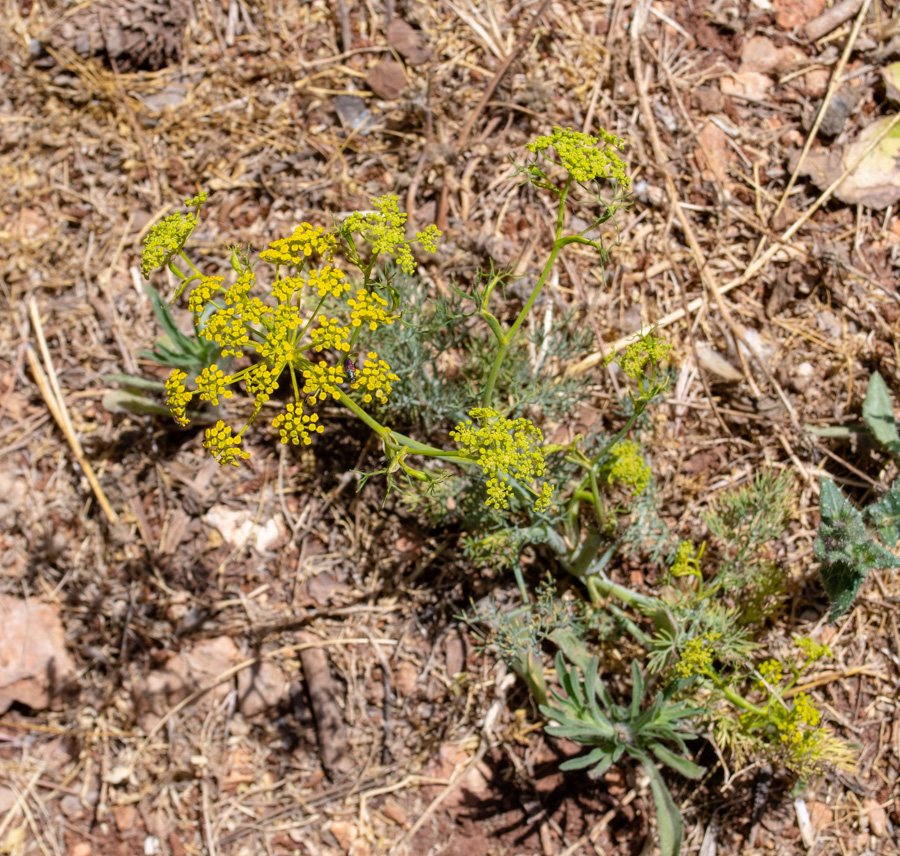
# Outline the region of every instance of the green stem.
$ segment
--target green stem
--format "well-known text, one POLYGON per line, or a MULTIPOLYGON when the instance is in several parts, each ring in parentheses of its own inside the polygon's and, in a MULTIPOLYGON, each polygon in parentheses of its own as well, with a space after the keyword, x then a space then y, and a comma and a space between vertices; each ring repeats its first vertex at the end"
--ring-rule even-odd
POLYGON ((725 686, 719 686, 716 680, 717 688, 720 689, 724 696, 736 706, 746 711, 761 716, 766 716, 766 710, 749 702, 729 687, 725 686))

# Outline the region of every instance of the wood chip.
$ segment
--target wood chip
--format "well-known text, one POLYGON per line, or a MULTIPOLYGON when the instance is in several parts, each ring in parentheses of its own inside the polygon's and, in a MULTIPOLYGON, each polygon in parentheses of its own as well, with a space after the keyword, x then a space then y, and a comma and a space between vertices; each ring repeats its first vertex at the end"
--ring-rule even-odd
POLYGON ((387 29, 387 36, 388 44, 405 58, 413 66, 421 64, 427 61, 431 55, 425 44, 422 32, 413 28, 405 21, 396 17, 389 25, 387 29))
POLYGON ((387 100, 392 100, 398 97, 402 91, 406 88, 407 82, 403 66, 394 60, 382 60, 370 70, 366 78, 366 84, 378 97, 387 100))

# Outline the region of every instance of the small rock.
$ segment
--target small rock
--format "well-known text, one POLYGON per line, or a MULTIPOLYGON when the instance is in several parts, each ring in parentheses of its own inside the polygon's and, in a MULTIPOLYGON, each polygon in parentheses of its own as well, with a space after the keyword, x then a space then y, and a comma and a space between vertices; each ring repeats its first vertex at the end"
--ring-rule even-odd
POLYGON ((738 73, 729 77, 721 77, 720 82, 720 87, 723 94, 738 96, 758 101, 765 100, 773 84, 773 80, 766 75, 758 72, 747 71, 738 73))
POLYGON ((769 39, 763 36, 754 36, 746 41, 742 47, 740 71, 745 72, 768 72, 775 68, 778 61, 778 52, 774 43, 769 39))
POLYGON ((418 669, 411 663, 404 661, 394 670, 394 682, 397 692, 404 696, 408 696, 415 688, 417 684, 419 675, 418 669))
POLYGON ((87 842, 79 842, 72 847, 71 851, 71 856, 91 856, 92 850, 91 845, 87 842))
MULTIPOLYGON (((143 728, 152 727, 157 717, 201 687, 208 685, 243 659, 231 637, 223 636, 199 642, 191 648, 169 659, 162 668, 151 671, 144 682, 135 688, 136 701, 143 728)), ((205 698, 215 700, 223 698, 232 689, 232 681, 224 680, 208 692, 205 698)))
POLYGON ((277 706, 289 694, 290 682, 282 669, 275 663, 264 660, 256 666, 244 669, 237 674, 238 704, 241 713, 248 718, 266 711, 277 706))
POLYGON ((885 833, 887 821, 887 816, 885 810, 877 800, 868 797, 863 800, 863 806, 867 815, 870 829, 873 834, 878 837, 882 837, 885 833))
POLYGON ((812 383, 814 378, 814 368, 812 364, 808 362, 802 362, 796 366, 790 380, 791 385, 795 391, 802 393, 806 391, 812 383))
POLYGON ((328 829, 337 841, 342 850, 349 853, 351 846, 355 842, 359 835, 358 829, 354 824, 344 821, 333 821, 328 829))
POLYGON ((774 0, 773 4, 775 11, 775 19, 777 26, 783 30, 792 30, 805 24, 822 13, 825 7, 826 0, 774 0))
POLYGON ((66 794, 60 801, 60 811, 68 820, 77 821, 87 817, 88 809, 77 795, 73 794, 66 794))
POLYGON ((0 620, 3 630, 0 640, 0 715, 16 701, 36 710, 49 708, 58 709, 61 704, 61 689, 75 675, 74 661, 65 648, 65 638, 58 607, 31 599, 24 599, 0 595, 0 620))
POLYGON ((394 799, 387 799, 382 809, 382 813, 396 824, 402 828, 406 828, 408 821, 406 813, 400 805, 394 799))
POLYGON ((811 801, 808 806, 810 822, 812 826, 815 830, 823 830, 831 824, 834 815, 832 810, 825 803, 817 801, 811 801))
POLYGON ((393 60, 382 60, 371 69, 366 78, 366 82, 370 89, 380 98, 384 100, 395 100, 407 86, 406 76, 402 65, 393 60))
POLYGON ((280 517, 274 517, 262 524, 257 524, 255 512, 249 509, 233 509, 223 505, 217 505, 210 508, 203 518, 204 522, 218 530, 226 542, 233 547, 241 547, 246 544, 254 547, 259 553, 269 552, 282 544, 286 539, 287 531, 280 517))
POLYGON ((113 807, 113 813, 116 826, 119 832, 124 833, 129 831, 134 828, 137 812, 136 808, 131 805, 113 807))
POLYGON ((702 112, 707 114, 724 112, 725 104, 725 100, 724 96, 720 90, 712 87, 700 87, 693 92, 692 99, 695 107, 702 112))

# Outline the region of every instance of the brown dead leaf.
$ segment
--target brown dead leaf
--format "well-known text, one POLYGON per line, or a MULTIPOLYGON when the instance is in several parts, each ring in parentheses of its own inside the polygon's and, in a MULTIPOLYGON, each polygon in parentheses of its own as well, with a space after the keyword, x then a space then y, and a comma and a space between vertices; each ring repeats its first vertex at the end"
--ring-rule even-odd
POLYGON ((52 604, 45 604, 33 599, 22 599, 0 594, 0 622, 4 630, 0 637, 0 713, 4 713, 16 701, 36 710, 58 708, 61 703, 61 689, 74 676, 75 665, 65 646, 65 638, 58 607, 52 604))
MULTIPOLYGON (((849 205, 863 205, 877 209, 883 209, 900 201, 900 127, 895 126, 834 191, 834 197, 849 205)), ((854 139, 841 148, 824 151, 811 151, 801 166, 800 174, 809 176, 816 185, 824 190, 843 173, 844 169, 856 162, 871 143, 896 117, 886 116, 869 125, 854 139)))
POLYGON ((386 35, 389 45, 406 58, 409 63, 414 66, 426 62, 430 57, 430 52, 425 45, 423 33, 415 29, 405 21, 399 18, 394 18, 388 26, 386 35))
POLYGON ((378 97, 384 100, 392 100, 397 98, 406 87, 407 82, 403 66, 394 60, 382 60, 371 69, 366 78, 367 85, 378 97))

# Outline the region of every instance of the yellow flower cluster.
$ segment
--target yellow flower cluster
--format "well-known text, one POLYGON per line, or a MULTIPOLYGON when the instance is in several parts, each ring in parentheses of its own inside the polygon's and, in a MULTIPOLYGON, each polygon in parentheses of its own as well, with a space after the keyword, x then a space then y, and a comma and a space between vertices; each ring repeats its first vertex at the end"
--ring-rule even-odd
POLYGON ((176 369, 171 374, 165 385, 167 394, 167 406, 176 422, 182 426, 186 426, 189 422, 186 415, 186 407, 193 397, 193 392, 187 390, 184 384, 187 374, 183 371, 176 369))
POLYGON ((828 646, 817 642, 808 637, 800 637, 796 639, 796 643, 805 656, 809 663, 815 662, 820 659, 834 656, 828 646))
MULTIPOLYGON (((514 420, 500 416, 497 411, 485 408, 474 408, 469 415, 476 419, 484 420, 483 424, 475 426, 471 420, 459 424, 450 433, 451 438, 462 446, 463 453, 475 460, 487 477, 487 506, 499 509, 506 508, 513 491, 508 481, 513 477, 528 482, 545 474, 545 461, 541 448, 543 437, 540 431, 530 420, 519 418, 514 420)), ((538 500, 542 508, 546 507, 550 494, 543 490, 538 500)))
POLYGON ((326 258, 331 258, 337 243, 332 235, 324 233, 323 227, 315 227, 305 222, 296 228, 290 237, 274 241, 260 254, 260 258, 264 261, 276 264, 293 265, 302 265, 314 252, 326 258))
POLYGON ((189 309, 196 316, 201 316, 206 305, 221 288, 223 277, 219 277, 209 276, 202 279, 199 284, 192 289, 189 298, 189 309))
POLYGON ((311 445, 310 433, 322 433, 324 429, 318 421, 318 414, 307 415, 303 413, 300 405, 289 403, 286 407, 286 412, 278 415, 274 418, 272 425, 279 430, 281 444, 311 445))
POLYGON ((276 280, 272 286, 272 293, 276 300, 281 304, 285 304, 290 302, 295 294, 301 289, 306 281, 301 277, 288 277, 276 280))
POLYGON ((771 714, 783 744, 788 744, 801 754, 812 751, 821 736, 810 729, 814 729, 820 724, 821 716, 819 711, 813 704, 808 694, 802 692, 797 694, 790 709, 786 708, 779 704, 771 706, 771 714))
POLYGON ((243 272, 232 286, 225 292, 225 301, 230 304, 240 304, 244 302, 256 283, 255 274, 249 270, 243 272))
POLYGON ((633 441, 621 441, 614 445, 610 451, 612 458, 608 472, 607 480, 610 484, 617 481, 630 488, 635 495, 639 495, 649 484, 652 472, 641 454, 641 448, 639 444, 633 441))
MULTIPOLYGON (((351 215, 338 231, 303 223, 288 237, 274 241, 260 254, 260 259, 288 269, 284 276, 277 267, 275 279, 264 299, 251 294, 258 283, 248 255, 232 247, 231 265, 237 273, 236 282, 225 288, 222 277, 182 277, 184 285, 194 283, 187 303, 196 320, 211 308, 215 308, 198 335, 219 347, 222 357, 244 357, 249 350, 259 361, 230 375, 218 365, 208 366, 195 378, 196 390, 186 388, 186 372, 175 371, 166 383, 167 403, 175 421, 187 426, 187 406, 193 396, 216 405, 234 396, 229 386, 242 380, 254 402, 254 412, 237 436, 221 421, 206 431, 204 445, 221 464, 237 464, 249 455, 240 449, 241 436, 279 386, 280 375, 289 368, 295 399, 302 398, 297 381, 302 374, 302 394, 307 404, 316 404, 331 396, 339 400, 341 384, 350 383, 353 390, 361 390, 363 402, 384 401, 399 377, 371 350, 358 372, 347 359, 346 366, 309 363, 307 352, 333 350, 347 355, 362 334, 397 320, 387 312, 389 301, 363 287, 346 304, 346 318, 316 314, 328 298, 342 299, 354 290, 345 273, 331 261, 342 240, 349 261, 370 275, 374 259, 364 260, 357 254, 351 235, 354 231, 371 243, 374 254, 392 254, 407 271, 415 268, 404 234, 406 215, 399 212, 397 197, 387 196, 374 201, 376 213, 351 215)), ((170 261, 197 222, 196 216, 178 214, 155 226, 144 256, 145 267, 170 261)), ((323 432, 317 414, 305 415, 299 400, 274 420, 284 443, 309 443, 312 434, 323 432)), ((431 226, 415 238, 427 250, 434 251, 440 232, 431 226)), ((189 201, 199 205, 206 196, 202 195, 189 201)), ((541 502, 549 495, 545 489, 541 502)))
POLYGON ((702 574, 699 563, 705 551, 705 543, 703 543, 698 552, 691 541, 682 541, 677 548, 675 558, 670 568, 671 574, 676 577, 694 576, 702 580, 702 574))
POLYGON ((708 632, 700 636, 688 640, 681 653, 681 657, 676 666, 676 671, 679 677, 687 678, 697 675, 706 675, 711 674, 714 655, 713 643, 722 635, 715 632, 708 632))
POLYGON ((278 378, 284 367, 283 365, 273 368, 264 363, 257 363, 246 372, 245 379, 247 393, 254 397, 255 406, 258 411, 271 395, 278 387, 278 378))
MULTIPOLYGON (((346 235, 358 234, 371 245, 373 254, 393 255, 398 266, 405 272, 411 274, 415 272, 415 261, 405 235, 406 214, 399 211, 397 195, 386 195, 372 200, 375 211, 366 213, 354 212, 345 220, 341 227, 342 233, 346 235)), ((416 239, 426 251, 434 252, 441 233, 435 226, 431 225, 425 230, 416 234, 416 239)))
POLYGON ((765 689, 766 682, 770 686, 775 686, 783 679, 783 667, 782 663, 774 659, 769 659, 760 664, 759 669, 762 680, 758 682, 759 687, 765 689))
POLYGON ((641 338, 627 346, 625 352, 620 356, 612 355, 606 358, 607 365, 614 360, 618 363, 627 377, 634 379, 639 378, 648 364, 658 365, 667 360, 672 349, 672 345, 659 338, 648 335, 641 338))
POLYGON ((208 401, 214 405, 219 405, 219 395, 226 399, 231 398, 233 394, 231 390, 226 389, 226 384, 232 382, 231 378, 227 376, 214 364, 203 369, 201 373, 196 379, 200 400, 208 401))
POLYGON ((367 292, 364 288, 356 291, 356 298, 351 298, 346 301, 351 310, 351 326, 356 327, 362 326, 363 322, 368 322, 369 329, 373 331, 377 330, 379 324, 391 325, 395 319, 383 309, 388 306, 388 301, 375 292, 367 292))
POLYGON ((613 179, 626 188, 631 184, 626 172, 624 163, 611 147, 621 148, 623 144, 622 140, 601 129, 598 137, 567 128, 555 127, 550 135, 537 137, 532 143, 527 144, 526 148, 533 153, 542 153, 552 147, 556 151, 560 164, 575 181, 584 182, 605 178, 613 179), (602 148, 597 148, 598 142, 602 142, 602 148))
POLYGON ((306 380, 303 390, 304 395, 308 396, 307 402, 311 405, 324 400, 329 393, 335 399, 339 398, 338 385, 345 381, 345 374, 342 366, 329 366, 323 362, 319 362, 303 372, 303 376, 306 380))
POLYGON ((364 388, 363 402, 368 403, 373 402, 373 394, 380 402, 385 402, 392 389, 391 382, 399 381, 399 377, 390 370, 390 366, 383 360, 378 359, 376 352, 368 352, 355 381, 350 385, 353 390, 364 388))
POLYGON ((349 344, 350 328, 341 325, 338 318, 327 319, 325 315, 320 315, 317 319, 319 326, 310 330, 310 336, 314 344, 314 348, 318 353, 327 348, 334 348, 339 351, 348 352, 350 348, 349 344))
POLYGON ((315 291, 320 298, 329 295, 339 299, 343 293, 350 291, 351 287, 350 283, 346 281, 345 274, 338 268, 327 264, 324 268, 311 270, 308 277, 308 286, 315 291))
POLYGON ((243 357, 243 347, 249 343, 249 334, 244 322, 236 307, 228 307, 217 311, 212 315, 206 325, 200 331, 200 335, 208 341, 214 342, 220 347, 222 356, 243 357))
POLYGON ((204 446, 220 465, 230 465, 238 466, 240 460, 249 458, 250 454, 240 448, 242 436, 232 436, 232 428, 219 419, 214 427, 206 429, 205 434, 204 446))

